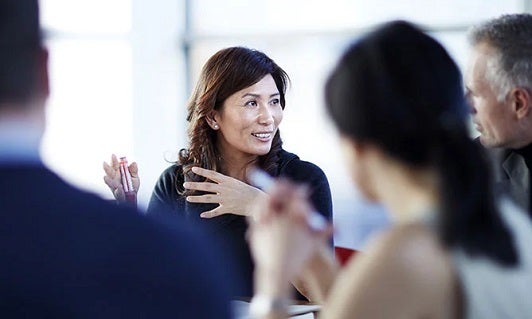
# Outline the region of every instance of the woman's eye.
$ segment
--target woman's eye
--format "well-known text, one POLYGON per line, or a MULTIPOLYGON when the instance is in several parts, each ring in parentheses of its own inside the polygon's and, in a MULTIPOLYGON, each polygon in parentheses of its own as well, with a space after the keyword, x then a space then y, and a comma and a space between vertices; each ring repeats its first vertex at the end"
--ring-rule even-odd
POLYGON ((253 100, 251 101, 249 101, 245 103, 245 106, 256 106, 257 104, 257 102, 253 100))
POLYGON ((278 99, 274 99, 269 103, 272 105, 278 105, 280 102, 280 100, 278 99))

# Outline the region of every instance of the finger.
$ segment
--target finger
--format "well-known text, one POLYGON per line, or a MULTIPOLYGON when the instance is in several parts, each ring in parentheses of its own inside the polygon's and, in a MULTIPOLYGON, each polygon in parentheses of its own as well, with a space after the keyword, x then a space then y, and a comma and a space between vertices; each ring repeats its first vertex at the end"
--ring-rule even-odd
POLYGON ((313 232, 317 233, 321 233, 322 231, 327 230, 331 223, 325 219, 322 215, 314 210, 311 203, 306 195, 306 191, 304 190, 296 190, 287 210, 295 221, 297 223, 303 224, 307 227, 313 232))
POLYGON ((294 199, 295 195, 294 185, 287 181, 281 180, 277 180, 274 185, 270 191, 270 210, 277 213, 281 213, 286 210, 287 206, 294 199))
POLYGON ((219 216, 225 214, 219 210, 220 206, 218 206, 218 207, 212 210, 201 213, 200 216, 202 218, 211 218, 219 216))
POLYGON ((301 198, 309 198, 311 193, 310 191, 310 187, 306 184, 299 184, 296 186, 296 196, 300 197, 301 198))
POLYGON ((112 154, 111 161, 111 165, 113 168, 118 170, 119 168, 119 162, 116 155, 114 154, 112 154))
POLYGON ((218 195, 214 194, 208 194, 204 195, 192 196, 187 196, 186 199, 188 202, 195 203, 220 203, 220 199, 218 195))
POLYGON ((204 191, 212 193, 218 193, 219 189, 218 184, 213 183, 209 182, 186 182, 182 184, 185 189, 204 191))
POLYGON ((312 211, 311 207, 306 196, 306 188, 287 182, 279 181, 275 186, 272 192, 270 203, 270 213, 268 213, 262 218, 273 218, 272 215, 278 215, 288 219, 292 225, 310 229, 309 218, 312 211))
POLYGON ((226 176, 222 174, 215 171, 206 169, 199 167, 192 167, 192 171, 196 174, 207 178, 218 183, 222 182, 226 176))
POLYGON ((116 175, 116 171, 106 162, 103 163, 103 168, 105 172, 108 176, 113 177, 116 175))
POLYGON ((128 169, 132 177, 138 177, 138 166, 136 162, 132 162, 129 166, 128 169))

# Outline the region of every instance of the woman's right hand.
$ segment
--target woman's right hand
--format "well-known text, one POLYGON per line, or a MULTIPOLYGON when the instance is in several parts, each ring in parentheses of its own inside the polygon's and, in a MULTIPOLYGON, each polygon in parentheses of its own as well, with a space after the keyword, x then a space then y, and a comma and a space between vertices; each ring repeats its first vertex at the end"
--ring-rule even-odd
MULTIPOLYGON (((110 165, 106 162, 103 163, 103 168, 105 172, 104 181, 111 191, 116 200, 121 201, 125 201, 125 195, 121 180, 120 169, 120 165, 118 160, 115 154, 112 154, 110 165)), ((127 167, 131 175, 134 190, 137 192, 140 186, 140 180, 138 174, 138 167, 136 163, 137 162, 133 162, 127 167)))

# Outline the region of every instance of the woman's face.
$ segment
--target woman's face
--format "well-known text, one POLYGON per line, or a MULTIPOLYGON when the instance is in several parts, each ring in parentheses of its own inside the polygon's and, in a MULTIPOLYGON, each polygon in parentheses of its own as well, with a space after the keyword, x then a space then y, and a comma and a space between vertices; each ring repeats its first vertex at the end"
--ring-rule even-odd
POLYGON ((210 125, 216 130, 218 130, 218 146, 223 154, 230 154, 231 157, 243 156, 244 157, 265 155, 270 151, 273 138, 283 117, 283 111, 280 102, 280 95, 276 85, 272 76, 268 74, 255 84, 231 95, 225 100, 221 109, 216 111, 213 118, 214 122, 210 125))

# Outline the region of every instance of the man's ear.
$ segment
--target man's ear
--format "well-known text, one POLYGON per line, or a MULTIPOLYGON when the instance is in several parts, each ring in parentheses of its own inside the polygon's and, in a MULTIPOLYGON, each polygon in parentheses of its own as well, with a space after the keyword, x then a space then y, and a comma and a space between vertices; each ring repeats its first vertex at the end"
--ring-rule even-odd
POLYGON ((522 119, 528 116, 531 111, 532 105, 531 94, 526 89, 522 88, 514 88, 510 93, 510 97, 513 108, 518 119, 522 119))
POLYGON ((38 93, 42 95, 43 97, 48 98, 50 94, 49 78, 48 63, 49 56, 47 48, 41 47, 37 53, 37 60, 36 73, 37 87, 38 93))

